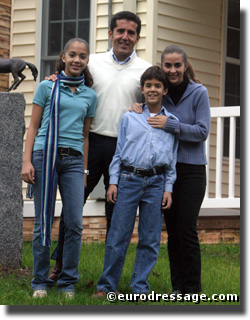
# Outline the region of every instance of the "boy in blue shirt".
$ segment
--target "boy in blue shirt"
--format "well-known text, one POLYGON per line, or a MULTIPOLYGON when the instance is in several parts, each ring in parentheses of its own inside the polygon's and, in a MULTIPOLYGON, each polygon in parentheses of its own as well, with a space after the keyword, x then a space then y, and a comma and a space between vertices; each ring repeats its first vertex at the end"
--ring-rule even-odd
POLYGON ((171 194, 176 177, 176 165, 178 141, 175 135, 166 132, 152 127, 147 123, 147 119, 152 116, 162 114, 166 116, 175 118, 161 105, 162 97, 166 94, 167 84, 165 75, 162 69, 156 65, 147 69, 141 77, 141 90, 145 98, 142 115, 132 112, 125 113, 120 124, 116 151, 109 169, 110 177, 110 184, 107 194, 107 200, 115 204, 111 224, 106 243, 103 273, 98 283, 95 298, 106 296, 108 292, 113 292, 117 289, 126 255, 127 249, 133 232, 137 209, 139 205, 139 222, 138 229, 139 239, 132 277, 130 286, 133 293, 148 294, 150 287, 147 279, 157 260, 161 238, 162 220, 161 210, 170 208, 172 201, 171 194))

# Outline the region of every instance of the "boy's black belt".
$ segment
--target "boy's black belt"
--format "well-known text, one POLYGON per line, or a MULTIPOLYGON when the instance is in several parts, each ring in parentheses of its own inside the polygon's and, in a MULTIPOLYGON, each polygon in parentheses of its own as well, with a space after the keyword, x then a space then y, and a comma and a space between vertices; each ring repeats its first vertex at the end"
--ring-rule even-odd
POLYGON ((57 153, 62 156, 67 156, 71 155, 72 156, 76 156, 81 155, 81 152, 80 152, 69 147, 60 147, 59 146, 58 151, 57 153))
POLYGON ((165 167, 155 167, 151 169, 144 169, 136 168, 132 166, 126 166, 122 164, 121 167, 124 171, 125 170, 129 172, 132 172, 137 175, 140 176, 148 176, 159 175, 165 172, 165 167))

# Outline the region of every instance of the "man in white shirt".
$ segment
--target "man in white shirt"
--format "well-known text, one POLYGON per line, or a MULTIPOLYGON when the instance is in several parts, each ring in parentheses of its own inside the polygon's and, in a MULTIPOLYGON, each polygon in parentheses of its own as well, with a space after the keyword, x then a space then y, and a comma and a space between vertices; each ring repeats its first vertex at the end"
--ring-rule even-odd
MULTIPOLYGON (((109 166, 115 152, 119 126, 122 117, 134 103, 142 101, 142 95, 140 89, 140 78, 142 74, 151 64, 138 57, 134 49, 140 38, 141 22, 139 17, 133 13, 128 11, 120 11, 112 17, 108 34, 112 42, 112 49, 108 52, 90 55, 89 68, 94 80, 93 88, 97 95, 97 103, 96 112, 91 125, 89 140, 89 147, 88 166, 89 174, 87 178, 87 188, 85 188, 85 201, 98 183, 103 174, 104 180, 106 192, 109 186, 109 166)), ((57 261, 55 268, 50 276, 50 279, 56 280, 61 268, 62 246, 60 244, 64 241, 63 222, 63 214, 60 225, 58 246, 51 257, 57 261)), ((107 222, 107 234, 110 226, 113 209, 113 205, 109 203, 105 202, 105 211, 107 222)))

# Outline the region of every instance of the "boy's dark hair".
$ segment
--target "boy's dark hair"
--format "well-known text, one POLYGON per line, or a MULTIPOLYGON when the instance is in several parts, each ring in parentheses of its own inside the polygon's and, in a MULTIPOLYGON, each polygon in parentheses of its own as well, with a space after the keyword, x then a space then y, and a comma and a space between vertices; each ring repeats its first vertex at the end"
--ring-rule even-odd
POLYGON ((117 13, 112 17, 110 24, 110 29, 113 33, 113 29, 117 26, 115 21, 123 19, 135 22, 137 25, 137 30, 136 28, 137 36, 139 36, 141 29, 141 21, 139 17, 135 14, 133 12, 127 11, 121 11, 117 13))
POLYGON ((142 75, 140 79, 141 88, 142 87, 143 87, 146 81, 149 80, 156 79, 161 82, 163 83, 164 89, 167 89, 168 85, 167 79, 164 71, 158 66, 152 66, 147 69, 146 70, 142 75))

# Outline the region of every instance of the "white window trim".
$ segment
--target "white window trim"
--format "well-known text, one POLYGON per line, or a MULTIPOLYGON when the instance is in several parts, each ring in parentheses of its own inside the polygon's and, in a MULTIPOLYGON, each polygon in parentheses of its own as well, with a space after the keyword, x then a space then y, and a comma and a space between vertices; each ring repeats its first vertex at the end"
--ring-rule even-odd
MULTIPOLYGON (((36 65, 40 75, 41 71, 41 67, 42 47, 42 28, 44 28, 49 29, 47 25, 43 27, 42 22, 43 24, 43 1, 45 0, 38 0, 37 9, 37 32, 36 39, 37 37, 36 54, 36 65)), ((89 37, 89 41, 90 53, 91 53, 95 52, 96 34, 95 30, 96 22, 96 12, 97 0, 90 0, 90 24, 89 37)), ((36 83, 36 87, 38 86, 39 82, 38 80, 36 83)), ((48 34, 48 30, 46 31, 48 34)))
MULTIPOLYGON (((38 71, 40 75, 41 67, 41 55, 42 37, 42 25, 43 7, 43 0, 38 0, 37 7, 37 24, 36 33, 37 31, 36 37, 37 41, 36 42, 36 66, 38 70, 38 71)), ((39 84, 39 81, 36 81, 35 86, 36 84, 36 89, 39 84)))
POLYGON ((89 39, 89 43, 90 53, 95 53, 96 49, 96 16, 97 0, 91 0, 90 7, 90 26, 89 39))
POLYGON ((224 14, 224 23, 222 31, 222 37, 223 41, 222 46, 222 53, 221 72, 222 75, 221 80, 221 105, 224 106, 225 104, 225 80, 226 62, 227 43, 227 32, 228 14, 228 0, 224 0, 224 6, 223 10, 224 14))

